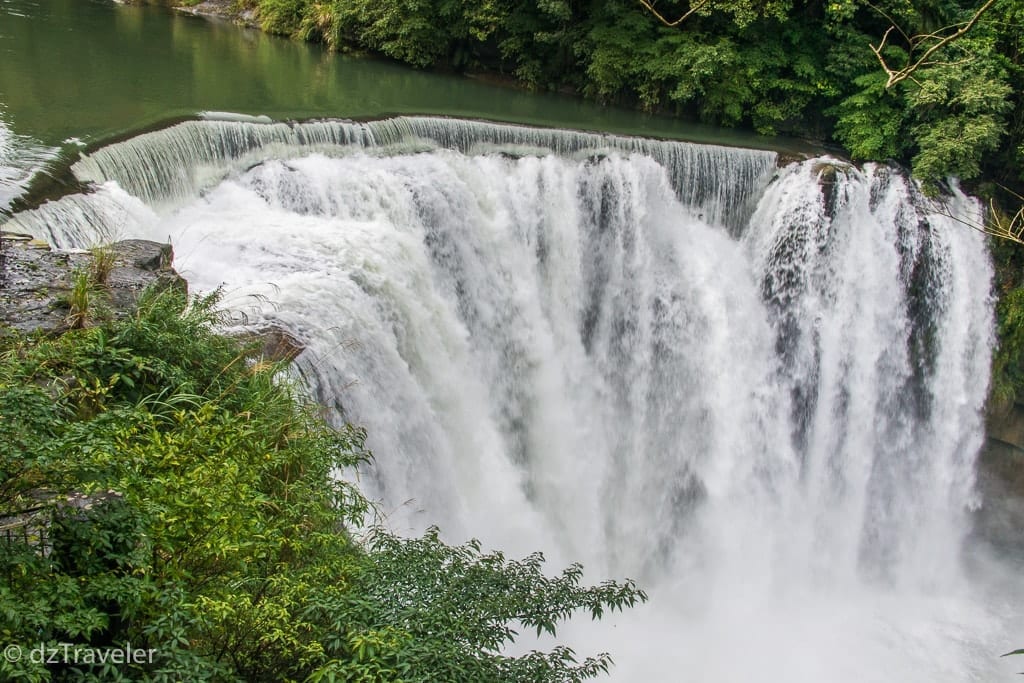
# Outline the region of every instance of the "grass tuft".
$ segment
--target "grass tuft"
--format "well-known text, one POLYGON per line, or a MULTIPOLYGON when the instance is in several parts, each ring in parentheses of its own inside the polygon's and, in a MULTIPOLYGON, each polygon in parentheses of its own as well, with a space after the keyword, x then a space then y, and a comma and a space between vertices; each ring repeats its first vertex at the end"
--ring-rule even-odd
POLYGON ((89 276, 93 284, 98 285, 106 285, 115 264, 115 251, 109 246, 97 246, 90 249, 89 252, 92 258, 89 270, 89 276))
POLYGON ((68 309, 68 313, 65 318, 65 324, 72 329, 83 329, 90 326, 94 318, 93 304, 96 293, 96 288, 88 271, 78 270, 72 274, 72 283, 71 288, 66 297, 66 302, 68 309))

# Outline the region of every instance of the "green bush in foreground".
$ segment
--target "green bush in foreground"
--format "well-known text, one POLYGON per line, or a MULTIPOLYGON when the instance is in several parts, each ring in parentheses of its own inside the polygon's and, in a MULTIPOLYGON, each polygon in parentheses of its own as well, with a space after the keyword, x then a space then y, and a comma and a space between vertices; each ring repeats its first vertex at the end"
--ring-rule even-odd
POLYGON ((449 547, 433 530, 421 539, 399 539, 380 529, 359 527, 369 506, 359 492, 334 474, 365 461, 364 435, 358 428, 331 429, 279 374, 281 367, 256 361, 234 341, 216 334, 216 296, 193 301, 171 292, 145 295, 135 317, 45 340, 8 339, 0 353, 0 482, 0 628, 0 644, 19 646, 22 656, 0 658, 0 679, 32 681, 578 681, 596 676, 610 666, 607 654, 577 662, 568 647, 510 658, 499 651, 516 637, 514 626, 554 633, 558 622, 583 609, 594 617, 647 599, 631 581, 583 588, 576 564, 555 577, 545 577, 539 554, 515 562, 472 543, 449 547), (133 662, 97 662, 95 653, 129 644, 137 656, 133 662), (37 661, 42 652, 59 654, 52 663, 37 661))

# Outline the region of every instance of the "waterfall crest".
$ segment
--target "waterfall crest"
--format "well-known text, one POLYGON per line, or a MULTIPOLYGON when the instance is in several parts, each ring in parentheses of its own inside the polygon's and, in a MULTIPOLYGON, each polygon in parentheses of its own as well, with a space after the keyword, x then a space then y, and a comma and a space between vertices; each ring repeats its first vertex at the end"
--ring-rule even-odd
POLYGON ((131 194, 153 204, 188 198, 220 181, 225 175, 269 159, 297 157, 314 152, 336 155, 376 149, 385 153, 420 151, 441 147, 466 153, 499 152, 512 156, 527 154, 599 155, 614 151, 649 155, 667 169, 682 201, 708 212, 708 220, 738 226, 747 219, 762 185, 775 167, 775 152, 561 130, 432 117, 405 116, 364 123, 334 120, 293 123, 266 123, 220 120, 188 121, 99 149, 76 163, 72 169, 78 179, 99 184, 113 179, 131 194))

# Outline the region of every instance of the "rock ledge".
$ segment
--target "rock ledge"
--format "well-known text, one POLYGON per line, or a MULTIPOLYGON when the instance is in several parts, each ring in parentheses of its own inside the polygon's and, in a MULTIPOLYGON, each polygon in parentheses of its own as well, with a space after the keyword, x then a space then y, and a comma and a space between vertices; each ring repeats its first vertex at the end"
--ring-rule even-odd
MULTIPOLYGON (((67 329, 68 298, 76 271, 94 272, 94 253, 78 251, 58 251, 31 236, 1 231, 3 267, 0 273, 0 329, 9 328, 25 333, 59 334, 67 329)), ((142 240, 125 240, 105 247, 109 254, 109 271, 95 289, 103 294, 102 302, 114 316, 126 315, 133 309, 142 290, 154 283, 187 291, 187 282, 172 269, 173 252, 170 245, 142 240)))

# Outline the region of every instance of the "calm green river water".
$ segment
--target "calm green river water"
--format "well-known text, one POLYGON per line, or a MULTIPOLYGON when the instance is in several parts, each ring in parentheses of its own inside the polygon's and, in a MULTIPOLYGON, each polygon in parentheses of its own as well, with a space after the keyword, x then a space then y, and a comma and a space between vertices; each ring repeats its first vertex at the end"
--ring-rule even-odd
POLYGON ((349 57, 231 25, 152 7, 122 6, 106 0, 0 0, 0 127, 0 150, 6 145, 9 164, 24 164, 24 157, 35 159, 31 142, 48 148, 76 139, 89 143, 206 110, 236 112, 285 119, 332 117, 365 119, 397 114, 437 114, 746 146, 796 149, 800 143, 756 137, 584 102, 569 96, 531 93, 467 78, 423 72, 376 59, 349 57))

